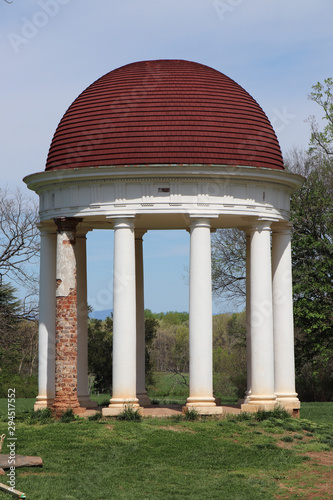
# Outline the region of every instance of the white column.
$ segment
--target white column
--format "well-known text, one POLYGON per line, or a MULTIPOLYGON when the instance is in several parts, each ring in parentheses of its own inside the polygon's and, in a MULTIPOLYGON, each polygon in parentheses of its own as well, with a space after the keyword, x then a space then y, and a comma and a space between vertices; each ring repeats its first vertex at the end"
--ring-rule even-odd
POLYGON ((251 236, 249 232, 246 233, 246 335, 247 357, 247 388, 245 400, 246 404, 251 393, 251 368, 252 364, 251 359, 251 304, 251 288, 250 267, 251 260, 250 256, 251 252, 251 236))
POLYGON ((135 407, 139 407, 136 395, 136 299, 135 276, 135 250, 134 219, 124 218, 115 219, 114 226, 114 272, 113 281, 114 285, 113 292, 113 392, 109 408, 103 408, 103 415, 116 414, 129 404, 135 407))
POLYGON ((292 279, 291 260, 291 224, 287 223, 282 223, 274 227, 272 235, 272 265, 273 287, 274 349, 275 383, 275 392, 278 403, 291 410, 297 410, 301 407, 295 388, 294 340, 293 317, 292 279))
POLYGON ((34 408, 36 410, 52 406, 55 395, 55 325, 56 303, 56 230, 52 231, 41 227, 40 232, 41 236, 40 253, 40 274, 39 297, 39 362, 38 377, 39 391, 34 408))
POLYGON ((190 229, 190 296, 189 319, 189 337, 190 355, 189 394, 186 405, 188 407, 193 407, 202 412, 210 412, 210 408, 216 407, 215 400, 213 396, 212 338, 212 297, 211 274, 211 253, 210 224, 207 219, 195 219, 192 223, 190 229))
POLYGON ((87 298, 87 277, 86 254, 86 234, 76 234, 76 252, 77 274, 77 288, 78 326, 77 349, 77 368, 78 374, 77 387, 80 406, 88 408, 96 406, 96 403, 90 400, 88 384, 88 321, 87 298))
POLYGON ((250 271, 250 295, 251 305, 250 309, 251 349, 251 393, 248 398, 248 403, 242 404, 242 410, 249 411, 255 411, 259 408, 268 409, 274 408, 276 401, 276 397, 274 393, 274 366, 273 343, 272 288, 271 258, 270 241, 270 221, 258 221, 256 225, 251 228, 250 271))
POLYGON ((136 395, 140 405, 149 405, 150 401, 147 395, 145 383, 145 330, 144 307, 144 277, 143 254, 143 235, 146 231, 135 230, 135 258, 136 280, 136 330, 137 334, 136 341, 136 395))

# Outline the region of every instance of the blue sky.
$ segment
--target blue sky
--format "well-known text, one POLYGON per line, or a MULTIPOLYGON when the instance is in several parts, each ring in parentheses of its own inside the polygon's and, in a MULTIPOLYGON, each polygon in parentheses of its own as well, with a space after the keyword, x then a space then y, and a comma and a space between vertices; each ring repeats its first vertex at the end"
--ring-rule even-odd
MULTIPOLYGON (((313 84, 332 75, 333 43, 333 1, 327 0, 195 0, 15 0, 10 4, 0 0, 1 70, 1 186, 26 188, 22 181, 24 175, 43 170, 49 146, 56 127, 66 109, 82 90, 105 73, 122 65, 138 60, 171 58, 197 61, 217 69, 235 80, 257 100, 273 123, 284 155, 292 146, 306 147, 309 139, 309 126, 305 119, 312 114, 320 116, 320 111, 307 97, 313 84)), ((146 306, 154 311, 188 310, 188 285, 186 277, 189 255, 189 235, 185 231, 173 232, 149 232, 144 237, 146 297, 146 306)), ((89 302, 99 309, 110 308, 112 303, 112 232, 92 232, 88 237, 89 302)), ((215 303, 214 312, 225 310, 223 304, 215 303)))

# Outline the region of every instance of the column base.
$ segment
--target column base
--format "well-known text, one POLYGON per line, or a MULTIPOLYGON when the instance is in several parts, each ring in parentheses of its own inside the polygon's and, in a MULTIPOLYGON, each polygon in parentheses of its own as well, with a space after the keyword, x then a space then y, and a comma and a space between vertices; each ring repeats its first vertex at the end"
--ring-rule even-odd
POLYGON ((52 410, 56 417, 60 416, 68 410, 72 410, 75 415, 79 415, 85 413, 87 408, 79 406, 74 407, 71 405, 67 405, 57 404, 59 405, 54 404, 52 407, 52 410))
POLYGON ((300 413, 300 402, 298 398, 297 399, 297 395, 298 394, 289 396, 280 394, 276 394, 277 398, 277 404, 284 409, 293 416, 298 417, 299 417, 300 413))
POLYGON ((130 398, 126 399, 122 398, 111 398, 109 407, 118 407, 123 408, 127 406, 135 407, 139 407, 139 402, 137 398, 130 398))
POLYGON ((52 408, 54 402, 54 398, 49 398, 42 396, 37 396, 36 401, 34 405, 34 411, 42 410, 48 408, 52 408))
POLYGON ((246 391, 245 394, 244 398, 242 401, 240 398, 239 403, 240 404, 248 404, 250 401, 251 391, 246 391))
POLYGON ((151 401, 148 396, 146 391, 141 393, 137 393, 136 397, 137 397, 139 405, 142 406, 147 406, 151 405, 151 401))
POLYGON ((138 403, 138 399, 134 399, 125 401, 124 400, 116 399, 112 399, 111 398, 109 407, 106 407, 102 408, 102 416, 116 416, 122 413, 125 409, 129 407, 133 409, 135 411, 139 411, 140 415, 141 414, 143 409, 138 403))
POLYGON ((193 405, 187 405, 182 407, 182 413, 184 414, 190 410, 194 410, 199 413, 197 414, 204 415, 222 415, 223 411, 223 407, 221 406, 205 406, 201 405, 196 407, 193 403, 193 405))
POLYGON ((186 407, 215 407, 216 405, 215 398, 213 397, 188 397, 186 403, 186 407))
POLYGON ((266 404, 260 403, 256 404, 252 403, 246 403, 241 405, 241 412, 252 413, 256 412, 260 410, 268 411, 272 411, 277 407, 276 403, 272 403, 266 404))
POLYGON ((247 396, 245 400, 244 404, 241 405, 241 412, 256 412, 259 410, 272 411, 276 408, 277 404, 276 396, 257 396, 251 394, 251 395, 247 396))
POLYGON ((56 395, 52 408, 56 416, 58 416, 70 409, 72 410, 74 414, 80 414, 85 412, 86 408, 85 407, 81 407, 79 401, 77 397, 70 397, 62 395, 56 395))

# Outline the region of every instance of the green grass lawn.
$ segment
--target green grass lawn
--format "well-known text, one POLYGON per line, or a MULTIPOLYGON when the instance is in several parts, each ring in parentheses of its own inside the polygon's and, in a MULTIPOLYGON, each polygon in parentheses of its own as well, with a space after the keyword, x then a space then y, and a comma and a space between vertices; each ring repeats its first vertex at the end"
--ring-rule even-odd
POLYGON ((333 402, 321 403, 310 402, 308 403, 301 403, 301 417, 312 420, 318 423, 328 423, 333 424, 333 402))
MULTIPOLYGON (((324 479, 326 468, 315 468, 315 475, 311 475, 315 465, 304 454, 310 451, 318 453, 323 452, 333 454, 333 424, 331 416, 324 418, 326 405, 332 408, 330 403, 304 405, 304 411, 310 411, 315 418, 299 419, 271 417, 262 421, 245 415, 221 420, 207 418, 192 422, 176 419, 145 419, 140 422, 126 422, 109 419, 90 421, 79 419, 69 423, 53 422, 32 424, 32 420, 20 421, 24 414, 33 405, 33 400, 17 400, 18 421, 16 430, 17 442, 16 454, 42 456, 44 468, 17 468, 16 488, 27 493, 27 498, 32 500, 111 499, 227 499, 263 499, 286 498, 305 499, 304 488, 310 491, 318 485, 318 473, 324 479), (298 474, 306 479, 295 483, 290 474, 298 474)), ((0 409, 3 417, 0 423, 0 434, 7 433, 6 414, 6 400, 0 400, 0 409)), ((8 494, 0 493, 0 498, 9 498, 8 494)), ((318 498, 333 498, 322 494, 318 498)), ((5 482, 5 475, 0 481, 5 482)))

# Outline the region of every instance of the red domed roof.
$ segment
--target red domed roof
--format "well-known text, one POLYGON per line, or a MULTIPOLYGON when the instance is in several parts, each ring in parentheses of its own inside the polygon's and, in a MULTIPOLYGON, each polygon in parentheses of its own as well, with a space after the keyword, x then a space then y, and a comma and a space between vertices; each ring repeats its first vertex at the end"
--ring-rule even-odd
POLYGON ((283 162, 278 141, 269 120, 257 102, 238 84, 220 72, 204 65, 182 60, 157 60, 132 63, 109 72, 89 86, 71 105, 60 122, 51 143, 45 170, 120 165, 175 164, 204 164, 265 167, 283 170, 283 162))

